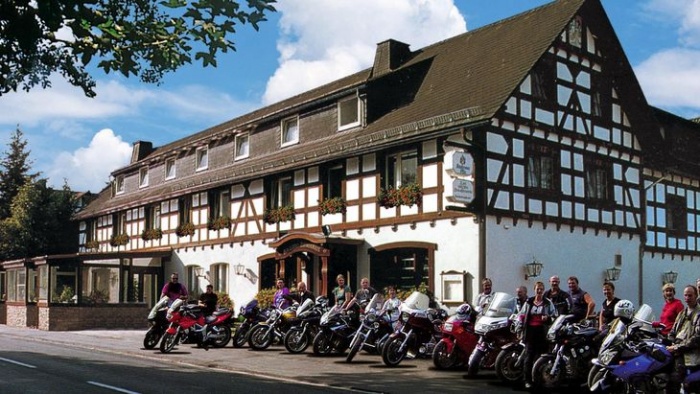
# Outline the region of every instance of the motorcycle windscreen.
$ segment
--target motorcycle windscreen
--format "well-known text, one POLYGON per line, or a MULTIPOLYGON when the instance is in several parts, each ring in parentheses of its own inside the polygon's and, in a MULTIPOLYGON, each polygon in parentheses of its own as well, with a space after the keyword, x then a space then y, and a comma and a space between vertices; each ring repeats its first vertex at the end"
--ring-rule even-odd
POLYGON ((405 299, 401 306, 401 310, 405 312, 409 312, 417 310, 422 311, 429 309, 429 298, 427 295, 417 291, 415 291, 405 299))
POLYGON ((306 299, 298 308, 296 312, 296 316, 299 317, 303 317, 311 311, 314 305, 314 301, 310 299, 306 299))
POLYGON ((378 293, 376 293, 371 299, 365 309, 366 311, 370 311, 374 312, 380 310, 382 307, 384 303, 384 298, 382 294, 378 293))
POLYGON ((512 314, 516 312, 516 298, 512 295, 507 293, 501 292, 496 292, 492 300, 488 306, 484 315, 491 317, 508 317, 512 314))

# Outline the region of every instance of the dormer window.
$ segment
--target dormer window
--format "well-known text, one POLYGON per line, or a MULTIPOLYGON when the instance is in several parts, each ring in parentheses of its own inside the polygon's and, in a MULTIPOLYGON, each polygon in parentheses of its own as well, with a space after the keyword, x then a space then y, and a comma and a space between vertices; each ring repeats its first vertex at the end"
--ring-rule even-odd
POLYGON ((173 179, 176 177, 176 162, 174 158, 170 158, 172 159, 167 159, 165 163, 165 178, 166 180, 173 179))
POLYGON ((197 171, 206 170, 208 167, 208 150, 207 146, 202 148, 198 148, 196 152, 196 162, 197 166, 196 169, 197 171))
POLYGON ((249 133, 241 134, 235 136, 235 153, 234 160, 244 159, 249 157, 249 133))
POLYGON ((281 139, 281 145, 282 147, 291 145, 299 143, 299 126, 298 117, 293 118, 289 118, 282 121, 281 130, 282 130, 281 139))
POLYGON ((139 186, 140 188, 147 187, 149 184, 149 167, 145 167, 140 169, 139 174, 139 186))
POLYGON ((338 130, 344 130, 350 128, 355 127, 360 125, 360 102, 359 98, 355 96, 338 102, 338 130))
POLYGON ((125 182, 124 175, 120 175, 119 177, 118 175, 115 181, 115 188, 116 194, 123 194, 125 191, 125 182))

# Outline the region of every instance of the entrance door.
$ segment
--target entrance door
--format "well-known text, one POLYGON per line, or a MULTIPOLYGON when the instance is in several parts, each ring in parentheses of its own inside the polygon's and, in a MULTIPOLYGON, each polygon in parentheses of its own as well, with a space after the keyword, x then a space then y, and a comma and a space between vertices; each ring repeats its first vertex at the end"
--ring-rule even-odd
POLYGON ((165 282, 161 279, 161 269, 148 267, 132 267, 130 274, 127 269, 124 271, 126 280, 123 283, 124 293, 127 297, 126 302, 144 302, 150 307, 154 306, 160 297, 160 292, 165 282))

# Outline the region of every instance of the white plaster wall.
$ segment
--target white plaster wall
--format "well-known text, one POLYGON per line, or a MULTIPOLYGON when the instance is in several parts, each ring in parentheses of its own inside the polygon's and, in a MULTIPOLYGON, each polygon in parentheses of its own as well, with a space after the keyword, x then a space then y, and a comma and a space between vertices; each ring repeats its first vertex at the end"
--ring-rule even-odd
POLYGON ((700 272, 697 258, 691 260, 687 255, 683 259, 679 256, 666 254, 646 252, 643 257, 643 261, 644 265, 643 269, 642 302, 650 305, 658 317, 663 306, 663 298, 661 290, 663 283, 662 276, 664 272, 673 271, 678 273, 677 279, 675 283, 676 291, 676 298, 683 300, 683 290, 686 285, 695 285, 696 279, 700 278, 700 272))

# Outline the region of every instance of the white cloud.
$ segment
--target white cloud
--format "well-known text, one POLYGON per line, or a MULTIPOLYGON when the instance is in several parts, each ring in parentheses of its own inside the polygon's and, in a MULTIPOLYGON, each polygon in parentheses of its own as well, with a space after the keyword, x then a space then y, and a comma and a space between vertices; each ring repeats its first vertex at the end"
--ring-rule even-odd
POLYGON ((673 107, 700 108, 700 98, 697 94, 700 89, 700 51, 676 48, 659 52, 653 55, 635 68, 635 73, 650 104, 665 107, 673 107))
POLYGON ((55 187, 61 187, 65 178, 72 190, 98 192, 105 186, 109 179, 109 175, 113 170, 124 166, 129 162, 132 150, 131 145, 125 142, 110 129, 103 129, 96 133, 87 147, 81 147, 72 152, 61 152, 55 158, 49 169, 44 173, 49 179, 49 183, 55 187))
POLYGON ((680 44, 689 47, 700 47, 700 0, 652 0, 647 3, 645 7, 652 17, 660 21, 668 22, 669 18, 673 24, 679 24, 678 31, 680 44))
POLYGON ((277 45, 280 52, 279 67, 269 80, 263 99, 264 104, 270 104, 371 66, 377 43, 391 38, 407 43, 414 50, 466 31, 466 22, 452 0, 344 0, 332 1, 296 0, 287 2, 281 2, 276 6, 281 15, 280 21, 281 37, 277 45))

